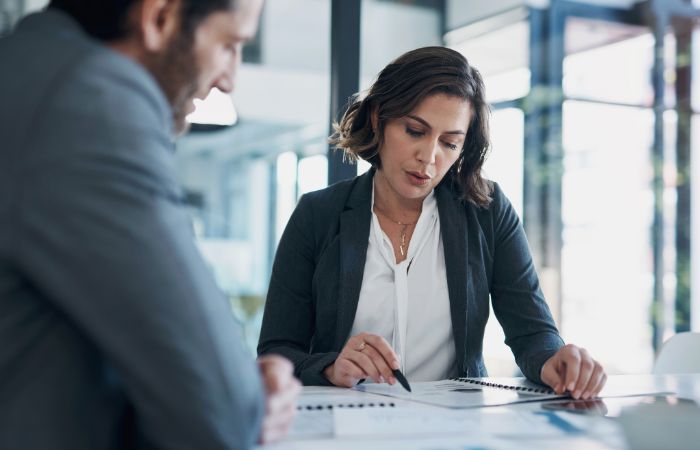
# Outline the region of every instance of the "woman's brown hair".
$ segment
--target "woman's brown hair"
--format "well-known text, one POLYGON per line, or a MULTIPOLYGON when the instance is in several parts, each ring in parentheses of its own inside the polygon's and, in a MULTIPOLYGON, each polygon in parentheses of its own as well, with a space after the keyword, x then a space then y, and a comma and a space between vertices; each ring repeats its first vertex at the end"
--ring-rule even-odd
POLYGON ((407 52, 386 66, 364 96, 355 95, 339 124, 334 124, 334 133, 330 138, 330 143, 344 151, 346 156, 352 160, 365 159, 375 167, 380 168, 379 150, 383 141, 384 127, 388 120, 404 117, 417 107, 425 98, 435 94, 442 94, 459 97, 469 102, 472 114, 465 141, 458 159, 450 170, 452 179, 456 184, 464 200, 485 206, 491 202, 491 186, 481 176, 481 170, 490 146, 488 121, 490 110, 485 98, 484 86, 480 73, 459 53, 446 47, 424 47, 407 52), (376 131, 372 124, 372 114, 376 112, 377 118, 376 131))

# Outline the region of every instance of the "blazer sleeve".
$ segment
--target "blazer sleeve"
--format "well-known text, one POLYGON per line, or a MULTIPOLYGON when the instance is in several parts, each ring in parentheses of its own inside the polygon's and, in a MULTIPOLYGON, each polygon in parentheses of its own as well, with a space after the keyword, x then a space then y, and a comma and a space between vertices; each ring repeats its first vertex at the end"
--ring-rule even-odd
POLYGON ((94 65, 76 68, 85 72, 79 79, 57 88, 36 121, 24 167, 27 181, 18 210, 18 251, 22 268, 36 288, 43 291, 57 313, 78 328, 116 370, 121 384, 135 412, 138 430, 154 448, 183 449, 240 449, 252 447, 258 438, 264 409, 264 395, 256 364, 245 347, 239 327, 194 244, 191 225, 179 198, 179 188, 174 176, 172 140, 167 133, 164 108, 158 109, 159 97, 132 74, 122 74, 106 61, 96 61, 94 65))
POLYGON ((287 225, 279 243, 274 262, 266 302, 260 338, 257 350, 259 355, 272 353, 284 356, 291 360, 295 368, 295 375, 306 385, 331 385, 323 374, 323 370, 337 359, 338 352, 321 352, 311 353, 311 344, 315 331, 315 306, 313 298, 312 288, 316 265, 316 254, 313 215, 311 197, 307 194, 301 198, 287 225))
POLYGON ((506 343, 511 349, 518 365, 526 377, 534 382, 541 383, 540 372, 544 363, 564 344, 560 336, 540 288, 533 261, 522 225, 514 209, 496 183, 492 203, 489 208, 492 212, 494 240, 492 276, 490 290, 494 312, 505 333, 506 343))

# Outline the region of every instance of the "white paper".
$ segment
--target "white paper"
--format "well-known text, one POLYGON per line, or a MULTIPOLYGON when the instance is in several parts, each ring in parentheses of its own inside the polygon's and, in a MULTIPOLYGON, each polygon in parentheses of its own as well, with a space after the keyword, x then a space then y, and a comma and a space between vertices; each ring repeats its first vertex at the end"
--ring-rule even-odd
POLYGON ((347 406, 351 405, 355 406, 372 403, 378 406, 380 402, 385 406, 391 403, 395 404, 396 402, 392 400, 352 389, 335 387, 315 387, 304 387, 303 395, 299 399, 298 405, 304 409, 314 408, 318 409, 323 408, 327 409, 332 406, 347 406))
POLYGON ((359 385, 354 388, 359 391, 387 396, 405 400, 453 408, 468 408, 503 405, 513 403, 560 398, 564 397, 553 394, 546 394, 483 386, 464 382, 449 380, 442 380, 434 382, 417 382, 411 383, 412 392, 407 392, 398 384, 393 385, 383 384, 367 384, 359 385))
POLYGON ((569 421, 566 414, 549 411, 521 412, 504 411, 488 413, 483 410, 456 410, 440 408, 432 410, 409 408, 397 408, 391 409, 362 411, 345 409, 334 410, 334 420, 335 436, 339 438, 376 437, 387 437, 455 434, 486 435, 501 437, 557 437, 585 433, 583 429, 569 421))
POLYGON ((334 435, 334 416, 332 410, 303 410, 298 411, 287 436, 286 440, 296 440, 313 439, 332 438, 334 435))
POLYGON ((527 450, 534 449, 541 450, 540 445, 529 445, 525 442, 512 440, 502 440, 480 436, 459 436, 439 437, 434 436, 423 438, 364 439, 328 439, 299 442, 283 442, 258 448, 268 450, 359 450, 437 450, 527 450))
POLYGON ((410 404, 404 401, 362 392, 347 388, 315 386, 311 387, 304 387, 303 392, 298 401, 297 414, 289 433, 289 440, 329 438, 334 436, 334 412, 342 409, 364 411, 375 409, 391 409, 410 404))

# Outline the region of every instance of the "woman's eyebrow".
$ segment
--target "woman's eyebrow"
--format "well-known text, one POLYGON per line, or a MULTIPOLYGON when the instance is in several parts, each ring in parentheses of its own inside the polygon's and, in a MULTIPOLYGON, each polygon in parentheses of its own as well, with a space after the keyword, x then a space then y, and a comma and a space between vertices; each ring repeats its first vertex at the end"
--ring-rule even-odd
MULTIPOLYGON (((429 129, 432 129, 432 126, 425 120, 417 116, 409 114, 407 117, 419 122, 425 126, 429 129)), ((461 130, 453 130, 449 131, 447 131, 443 134, 467 135, 466 134, 466 132, 461 130)))

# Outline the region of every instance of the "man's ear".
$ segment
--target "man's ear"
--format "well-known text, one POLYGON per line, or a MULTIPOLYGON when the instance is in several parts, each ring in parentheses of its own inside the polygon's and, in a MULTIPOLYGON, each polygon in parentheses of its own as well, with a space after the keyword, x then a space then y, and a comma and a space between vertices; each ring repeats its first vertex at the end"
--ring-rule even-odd
POLYGON ((169 43, 173 35, 179 31, 181 0, 142 0, 138 11, 137 24, 143 39, 143 44, 146 50, 150 52, 157 52, 164 49, 169 43))

